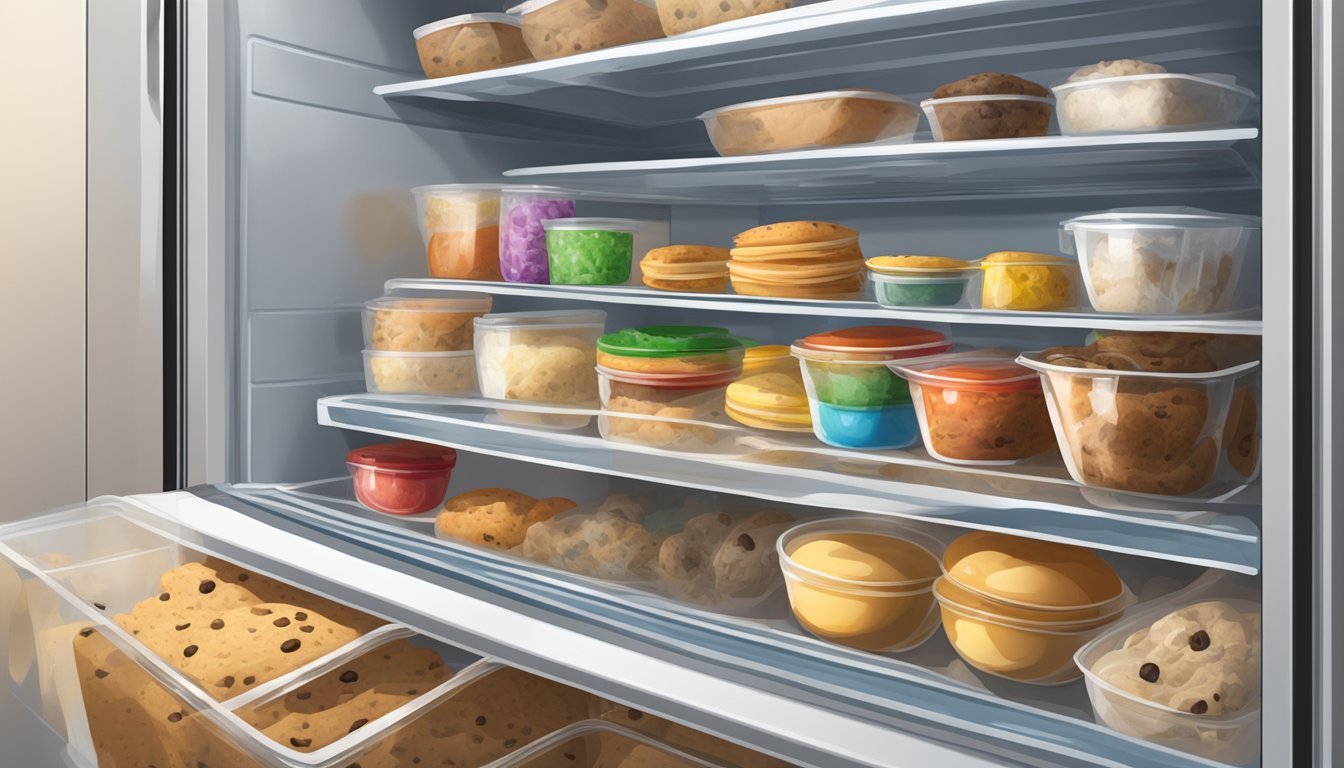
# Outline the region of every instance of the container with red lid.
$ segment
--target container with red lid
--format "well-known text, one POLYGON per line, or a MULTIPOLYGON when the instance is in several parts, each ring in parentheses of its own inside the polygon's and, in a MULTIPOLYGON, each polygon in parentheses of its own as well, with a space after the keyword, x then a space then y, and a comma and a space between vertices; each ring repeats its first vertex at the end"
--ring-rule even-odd
POLYGON ((908 384, 888 367, 888 363, 947 352, 952 346, 944 334, 935 330, 896 326, 861 326, 830 332, 814 334, 796 342, 790 350, 801 362, 815 434, 824 442, 838 447, 872 449, 890 449, 907 447, 918 440, 919 430, 908 384))
POLYGON ((925 447, 932 456, 951 463, 981 465, 1004 465, 1058 450, 1038 375, 1015 362, 1016 354, 1001 350, 980 350, 969 352, 936 355, 915 361, 891 362, 890 368, 908 381, 925 447))
POLYGON ((347 455, 347 464, 353 475, 356 498, 364 505, 379 512, 396 515, 420 514, 435 509, 445 499, 451 474, 457 460, 457 453, 453 448, 407 441, 403 442, 378 444, 352 450, 347 455))

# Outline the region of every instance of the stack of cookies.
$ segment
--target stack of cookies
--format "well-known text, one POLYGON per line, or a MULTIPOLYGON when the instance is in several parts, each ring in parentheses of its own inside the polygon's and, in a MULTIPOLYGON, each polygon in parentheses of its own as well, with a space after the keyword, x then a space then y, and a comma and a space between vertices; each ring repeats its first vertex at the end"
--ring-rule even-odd
POLYGON ((658 290, 705 293, 723 293, 727 287, 729 249, 702 245, 671 245, 650 250, 640 262, 644 285, 658 290))
POLYGON ((860 249, 858 231, 828 222, 794 221, 761 226, 736 235, 728 267, 734 290, 741 295, 787 298, 820 299, 850 299, 860 296, 864 283, 864 259, 860 249))

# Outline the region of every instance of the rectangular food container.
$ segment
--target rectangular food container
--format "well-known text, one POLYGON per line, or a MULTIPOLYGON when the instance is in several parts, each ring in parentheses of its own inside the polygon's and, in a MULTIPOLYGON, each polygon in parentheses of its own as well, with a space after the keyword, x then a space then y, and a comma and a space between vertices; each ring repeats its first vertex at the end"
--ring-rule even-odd
POLYGON ((1045 96, 1002 94, 986 94, 927 99, 921 102, 921 106, 929 121, 934 139, 938 141, 978 140, 1046 136, 1055 99, 1045 96))
POLYGON ((1235 78, 1223 75, 1192 75, 1172 73, 1154 73, 1089 79, 1063 83, 1052 88, 1057 100, 1061 132, 1065 135, 1207 129, 1234 127, 1256 95, 1250 90, 1235 84, 1235 78))
POLYGON ((546 231, 542 223, 549 220, 574 218, 577 202, 575 194, 558 188, 532 185, 505 186, 502 191, 502 212, 499 247, 500 270, 504 281, 547 285, 550 281, 546 231))
POLYGON ((500 186, 484 184, 445 184, 418 187, 414 189, 422 235, 426 245, 429 276, 440 278, 500 281, 499 247, 500 186))
POLYGON ((397 352, 365 349, 363 353, 365 366, 365 381, 367 392, 385 394, 471 394, 477 390, 475 354, 471 349, 452 352, 397 352))
POLYGON ((633 259, 634 236, 640 229, 640 221, 627 219, 583 218, 548 219, 541 223, 545 229, 550 283, 566 285, 620 285, 629 281, 633 259))
POLYGON ((789 8, 793 0, 657 0, 657 8, 663 33, 670 36, 734 20, 789 8))
POLYGON ((840 145, 860 144, 882 141, 895 143, 912 141, 920 114, 913 104, 897 96, 867 89, 854 89, 821 92, 754 101, 723 107, 700 115, 716 151, 724 157, 840 145))
POLYGON ((662 37, 663 33, 654 0, 607 0, 598 4, 582 0, 530 0, 507 10, 508 14, 520 17, 523 38, 536 60, 547 60, 639 41, 662 37))
POLYGON ((1183 496, 1197 492, 1212 480, 1222 458, 1225 428, 1238 380, 1258 368, 1259 362, 1249 362, 1207 373, 1166 373, 1073 367, 1049 362, 1038 352, 1019 355, 1017 362, 1040 373, 1056 438, 1070 475, 1080 484, 1099 488, 1165 496, 1183 496))
POLYGON ((480 13, 455 16, 416 28, 413 33, 421 66, 428 78, 440 78, 487 70, 531 60, 531 55, 523 39, 518 18, 500 13, 480 13))
POLYGON ((416 352, 441 352, 471 350, 473 341, 472 320, 489 312, 492 304, 490 295, 464 292, 452 292, 429 298, 384 296, 366 302, 362 317, 366 348, 381 351, 416 352))
POLYGON ((1196 315, 1234 310, 1233 302, 1250 240, 1258 227, 1258 219, 1213 213, 1194 209, 1115 210, 1062 221, 1061 245, 1078 255, 1084 284, 1091 305, 1099 311, 1141 314, 1196 315))
MULTIPOLYGON (((542 311, 486 315, 475 320, 475 344, 476 368, 482 395, 487 398, 597 408, 599 401, 596 368, 596 344, 604 329, 606 313, 600 310, 542 311)), ((501 409, 497 412, 502 421, 577 430, 588 425, 591 416, 527 412, 514 409, 501 409)))
POLYGON ((511 756, 489 764, 487 768, 730 768, 725 764, 669 746, 648 735, 601 720, 593 720, 576 724, 554 733, 511 756))

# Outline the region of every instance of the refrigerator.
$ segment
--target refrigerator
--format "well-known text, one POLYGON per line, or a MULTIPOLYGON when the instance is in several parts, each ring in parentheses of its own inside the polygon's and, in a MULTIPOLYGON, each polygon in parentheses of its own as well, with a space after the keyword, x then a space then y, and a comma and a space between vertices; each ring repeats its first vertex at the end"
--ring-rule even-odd
MULTIPOLYGON (((797 765, 814 767, 1335 765, 1334 496, 1331 0, 820 0, 665 37, 426 80, 412 31, 447 17, 507 9, 469 0, 139 0, 88 4, 90 318, 89 501, 63 510, 26 510, 0 530, 8 692, 21 708, 3 740, 42 754, 38 765, 105 766, 111 761, 90 725, 102 703, 80 689, 105 677, 72 651, 93 627, 122 665, 176 701, 213 749, 262 766, 413 765, 386 743, 430 725, 454 689, 507 666, 588 693, 606 709, 574 736, 593 765, 797 765), (1249 398, 1250 467, 1214 455, 1210 481, 1182 494, 1135 492, 1076 481, 1074 472, 1107 438, 1022 464, 944 461, 921 440, 903 449, 851 447, 721 419, 695 449, 637 439, 643 429, 682 428, 686 415, 655 409, 633 418, 636 440, 618 438, 608 379, 600 407, 514 405, 469 391, 438 395, 383 393, 365 353, 369 300, 435 301, 467 295, 496 313, 599 311, 602 332, 663 325, 720 328, 763 345, 788 345, 861 326, 914 327, 964 349, 1074 350, 1142 332, 1209 334, 1244 356, 1236 374, 1200 390, 1212 411, 1249 398), (988 307, 994 267, 982 263, 955 307, 884 306, 866 284, 859 298, 751 296, 745 292, 678 292, 645 287, 638 268, 612 286, 430 278, 414 188, 449 184, 542 185, 565 190, 579 217, 638 221, 632 260, 664 245, 732 245, 735 235, 780 222, 833 222, 856 232, 863 255, 937 254, 969 261, 1000 253, 1091 255, 1062 223, 1103 211, 1219 212, 1246 227, 1239 281, 1213 312, 1094 310, 1095 274, 1066 308, 988 307), (902 648, 866 648, 803 610, 786 527, 845 521, 852 531, 902 532, 929 545, 943 580, 956 577, 951 543, 971 534, 1080 548, 1120 581, 1119 612, 1031 630, 1023 648, 994 633, 1023 627, 953 615, 927 579, 920 588, 924 640, 902 648), (119 617, 156 594, 161 573, 204 563, 252 574, 377 618, 380 627, 347 648, 329 648, 260 693, 228 701, 184 661, 162 659, 119 617), (1059 92, 1044 136, 940 142, 920 101, 974 73, 1007 73, 1050 88, 1088 64, 1136 58, 1252 95, 1228 124, 1164 130, 1062 131, 1059 92), (456 450, 447 496, 489 487, 578 505, 552 560, 435 534, 435 512, 390 516, 361 505, 346 459, 366 447, 402 439, 456 450), (1256 673, 1202 682, 1244 700, 1239 709, 1177 699, 1155 706, 1076 668, 1129 644, 1173 611, 1212 599, 1257 615, 1240 646, 1215 649, 1254 658, 1256 673), (402 641, 436 651, 457 677, 315 752, 259 735, 255 713, 365 653, 402 641), (900 97, 918 121, 909 139, 719 156, 700 116, 728 105, 839 89, 874 89, 900 97), (739 543, 739 556, 769 569, 770 588, 748 598, 706 602, 633 580, 624 549, 597 547, 634 519, 658 549, 703 513, 726 515, 730 547, 745 518, 775 514, 765 553, 739 543), (634 724, 641 714, 735 746, 715 754, 634 724), (1044 654, 1042 636, 1069 646, 1051 673, 1016 675, 1024 656, 1044 654), (595 744, 634 738, 620 763, 595 744), (563 568, 578 546, 591 563, 563 568), (974 656, 977 632, 995 659, 974 656)), ((845 621, 871 621, 891 584, 850 595, 845 621)), ((1039 359, 1056 428, 1073 385, 1039 359)), ((515 765, 561 760, 538 733, 516 745, 515 765)), ((1101 374, 1090 401, 1099 412, 1116 385, 1101 374)), ((129 718, 122 729, 150 742, 163 732, 129 718)), ((1203 613, 1179 630, 1196 652, 1203 613)), ((811 423, 826 415, 808 378, 811 423)), ((575 14, 606 12, 613 0, 590 0, 575 14)), ((169 628, 144 621, 145 638, 169 628)))

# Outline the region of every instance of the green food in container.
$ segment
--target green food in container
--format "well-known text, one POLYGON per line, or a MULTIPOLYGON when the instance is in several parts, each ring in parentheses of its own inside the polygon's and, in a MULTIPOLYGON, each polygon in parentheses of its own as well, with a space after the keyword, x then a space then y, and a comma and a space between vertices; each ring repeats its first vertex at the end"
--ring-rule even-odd
POLYGON ((955 275, 947 275, 901 278, 871 273, 875 296, 880 304, 891 307, 941 307, 954 306, 961 303, 970 277, 955 275))
POLYGON ((588 285, 616 285, 629 281, 633 256, 634 233, 639 230, 640 223, 634 220, 620 219, 570 218, 542 221, 545 228, 551 284, 588 285))
POLYGON ((875 408, 896 405, 911 405, 912 401, 907 381, 894 374, 883 362, 876 362, 870 365, 850 363, 830 363, 809 361, 808 368, 818 401, 831 405, 854 408, 875 408))

